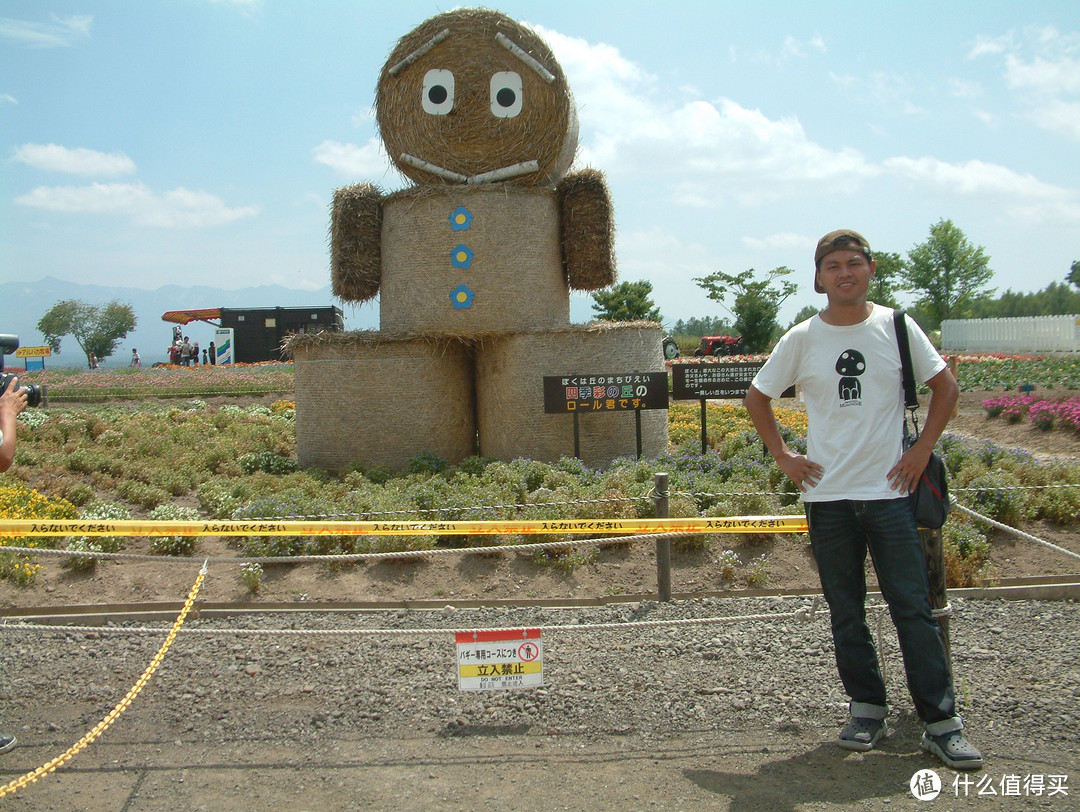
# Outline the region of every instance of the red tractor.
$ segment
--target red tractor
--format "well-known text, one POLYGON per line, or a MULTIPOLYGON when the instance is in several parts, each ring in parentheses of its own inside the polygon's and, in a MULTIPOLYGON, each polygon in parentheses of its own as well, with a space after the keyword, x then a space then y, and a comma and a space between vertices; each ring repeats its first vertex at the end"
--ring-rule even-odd
POLYGON ((741 337, 725 336, 706 336, 701 338, 700 346, 694 351, 694 355, 698 357, 709 355, 720 357, 725 356, 744 355, 748 353, 748 348, 741 337))

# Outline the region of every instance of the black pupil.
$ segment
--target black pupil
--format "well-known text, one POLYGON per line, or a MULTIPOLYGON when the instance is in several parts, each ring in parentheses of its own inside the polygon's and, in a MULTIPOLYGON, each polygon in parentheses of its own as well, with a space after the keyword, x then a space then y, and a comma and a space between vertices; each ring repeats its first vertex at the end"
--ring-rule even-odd
POLYGON ((429 89, 428 94, 430 101, 435 104, 441 104, 445 102, 448 96, 447 89, 441 85, 435 85, 429 89))
POLYGON ((496 100, 501 107, 508 108, 514 105, 516 98, 516 94, 512 89, 506 88, 501 88, 496 95, 496 100))

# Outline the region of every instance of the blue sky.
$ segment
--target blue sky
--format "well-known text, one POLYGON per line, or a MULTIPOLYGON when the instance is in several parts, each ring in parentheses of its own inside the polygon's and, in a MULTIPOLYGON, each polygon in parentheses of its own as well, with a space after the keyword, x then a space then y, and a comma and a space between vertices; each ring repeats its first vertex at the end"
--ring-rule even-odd
MULTIPOLYGON (((907 253, 940 218, 951 219, 990 256, 998 290, 1036 291, 1065 277, 1080 248, 1080 4, 1066 2, 669 2, 548 1, 488 3, 536 28, 552 47, 576 95, 581 123, 579 165, 604 171, 614 200, 620 280, 648 279, 665 320, 724 313, 692 280, 716 270, 795 268, 800 288, 780 312, 785 323, 805 304, 821 304, 811 285, 813 245, 821 234, 842 226, 862 231, 875 249, 907 253)), ((31 281, 50 276, 77 282, 153 289, 171 283, 237 288, 269 283, 314 290, 328 285, 328 204, 335 186, 374 181, 389 191, 406 185, 381 150, 371 110, 378 72, 397 39, 428 17, 455 6, 405 0, 391 3, 175 0, 167 2, 0 0, 0 281, 31 281)), ((373 321, 374 306, 345 308, 352 327, 373 321)), ((574 314, 589 314, 591 298, 575 295, 574 314)), ((214 306, 192 300, 177 307, 214 306)))

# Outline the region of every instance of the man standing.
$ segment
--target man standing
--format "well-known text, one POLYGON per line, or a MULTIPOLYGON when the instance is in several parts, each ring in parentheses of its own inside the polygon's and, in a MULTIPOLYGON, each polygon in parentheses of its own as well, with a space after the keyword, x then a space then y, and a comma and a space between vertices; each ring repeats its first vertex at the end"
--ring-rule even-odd
POLYGON ((802 492, 813 552, 830 612, 837 667, 849 700, 850 719, 838 735, 841 748, 868 751, 887 734, 886 690, 865 616, 865 560, 868 549, 898 633, 911 695, 925 730, 921 745, 953 769, 978 769, 984 764, 980 752, 965 739, 940 630, 932 615, 923 549, 907 495, 915 486, 959 396, 956 380, 920 328, 908 322, 914 376, 930 388, 932 395, 925 424, 917 442, 906 453, 901 446, 904 410, 901 365, 891 310, 868 302, 868 287, 876 269, 867 240, 852 230, 837 230, 822 237, 815 252, 815 290, 828 296, 825 310, 788 330, 752 383, 744 403, 767 449, 802 492), (779 430, 770 402, 795 383, 803 389, 808 416, 807 454, 789 450, 779 430))
MULTIPOLYGON (((8 380, 8 385, 0 395, 0 472, 7 471, 13 463, 15 451, 17 430, 17 417, 27 407, 28 397, 26 391, 19 385, 17 376, 8 380)), ((16 737, 0 733, 0 753, 7 752, 17 745, 16 737)))

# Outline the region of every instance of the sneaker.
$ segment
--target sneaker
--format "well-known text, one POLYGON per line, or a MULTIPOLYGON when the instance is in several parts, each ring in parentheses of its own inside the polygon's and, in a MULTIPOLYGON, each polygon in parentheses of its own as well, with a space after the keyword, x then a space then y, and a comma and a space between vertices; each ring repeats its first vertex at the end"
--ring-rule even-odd
POLYGON ((838 744, 843 749, 858 751, 869 751, 883 738, 888 734, 887 725, 884 719, 876 719, 852 716, 847 724, 839 733, 838 744))
POLYGON ((0 753, 4 753, 14 748, 17 743, 16 737, 12 736, 0 735, 0 753))
POLYGON ((935 736, 924 732, 921 744, 922 749, 936 756, 946 765, 955 770, 969 770, 980 769, 983 765, 983 759, 980 751, 966 740, 962 730, 956 730, 935 736))

